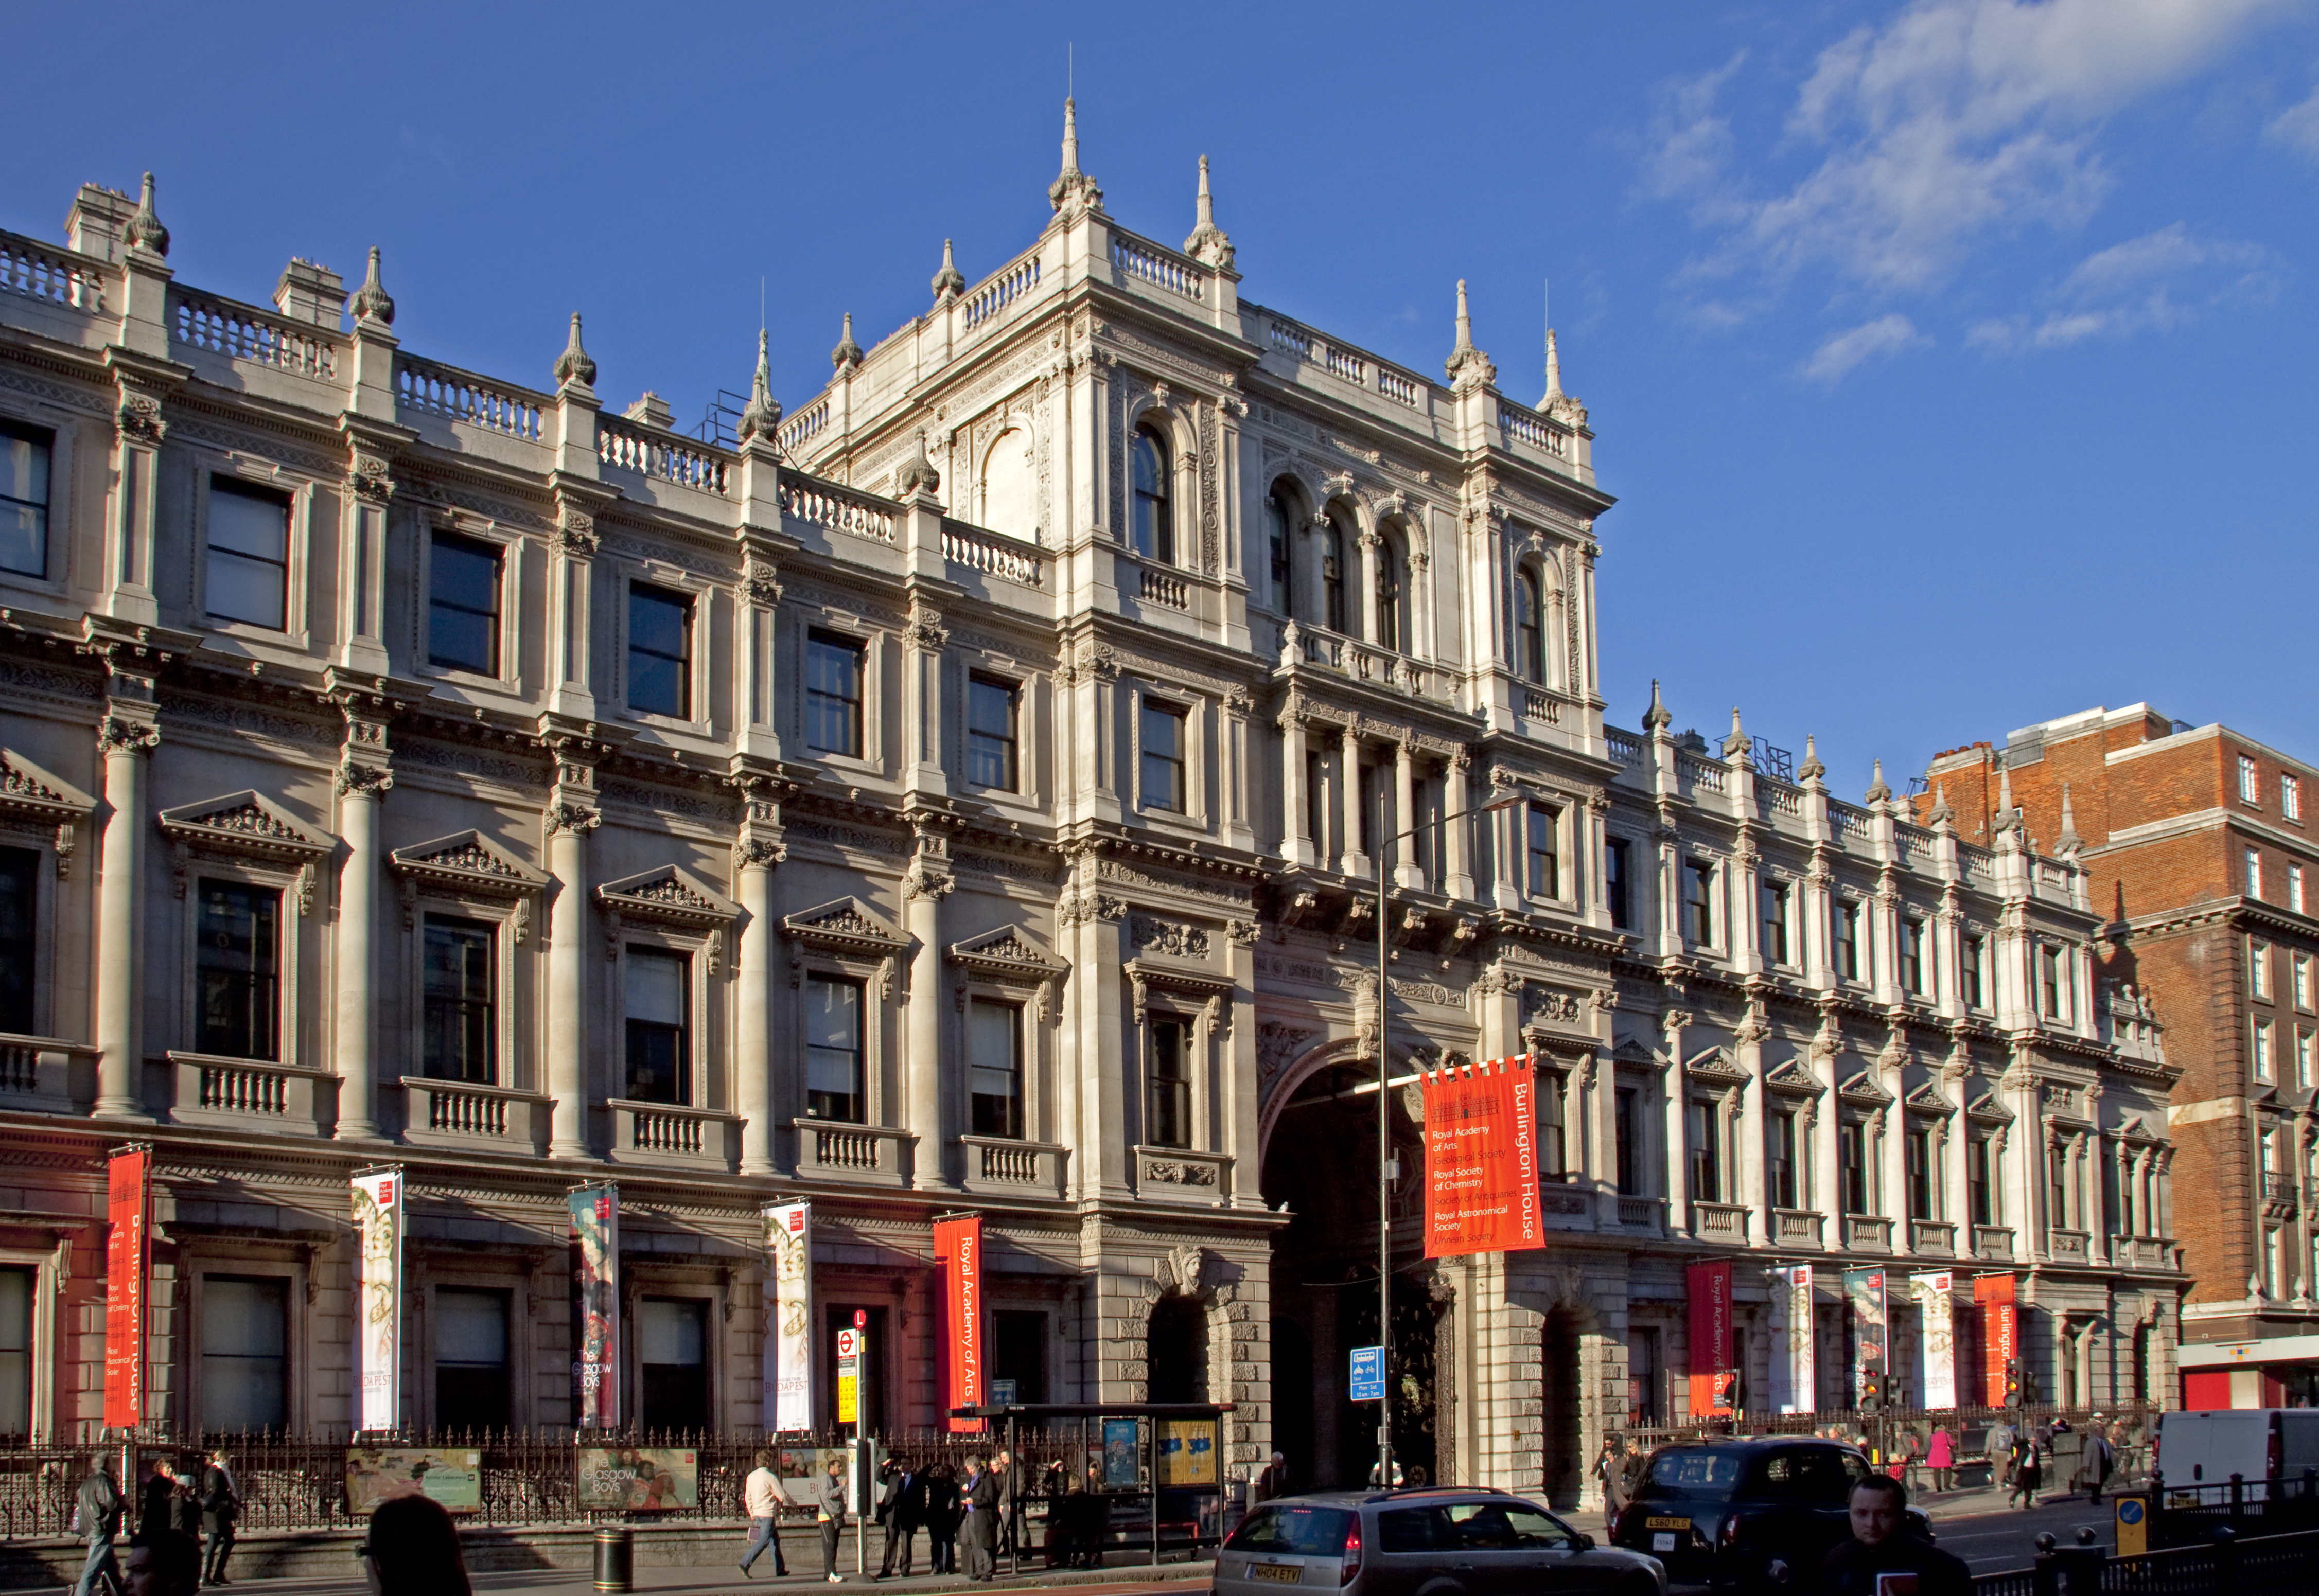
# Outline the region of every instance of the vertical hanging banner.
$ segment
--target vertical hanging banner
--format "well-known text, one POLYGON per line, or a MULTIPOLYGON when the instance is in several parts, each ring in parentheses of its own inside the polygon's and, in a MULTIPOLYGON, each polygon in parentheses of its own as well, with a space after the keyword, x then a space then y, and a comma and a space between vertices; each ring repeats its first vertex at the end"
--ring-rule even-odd
POLYGON ((573 1189, 568 1195, 571 1244, 573 1373, 575 1428, 586 1429, 616 1429, 620 1423, 618 1370, 618 1202, 617 1186, 609 1183, 573 1189))
POLYGON ((1731 1302, 1731 1264, 1728 1259, 1688 1265, 1690 1412, 1695 1419, 1730 1410, 1730 1376, 1734 1366, 1731 1302))
POLYGON ((145 1418, 148 1304, 150 1256, 149 1205, 151 1154, 147 1147, 134 1146, 114 1151, 108 1164, 108 1205, 107 1282, 104 1420, 108 1428, 136 1428, 145 1418))
POLYGON ((1772 1270, 1773 1345, 1771 1404, 1781 1414, 1816 1411, 1815 1322, 1811 1265, 1799 1265, 1772 1270))
POLYGON ((404 1213, 404 1173, 398 1168, 370 1172, 352 1177, 351 1200, 358 1251, 357 1313, 354 1341, 358 1383, 356 1430, 365 1432, 391 1431, 399 1428, 404 1213))
POLYGON ((2017 1317, 2015 1278, 2011 1274, 1978 1276, 1974 1281, 1974 1298, 1982 1361, 1983 1404, 1999 1408, 2006 1402, 2007 1365, 2017 1357, 2017 1317))
POLYGON ((1425 1199, 1425 1255, 1430 1258, 1533 1249, 1542 1246, 1535 1061, 1528 1055, 1427 1073, 1421 1078, 1427 1182, 1425 1199))
POLYGON ((815 1430, 813 1402, 811 1238, 810 1204, 796 1203, 762 1208, 765 1252, 762 1368, 763 1427, 769 1433, 815 1430))
POLYGON ((935 1255, 943 1274, 944 1315, 948 1350, 941 1406, 950 1433, 981 1433, 987 1429, 987 1420, 950 1416, 956 1407, 981 1405, 985 1400, 984 1349, 982 1343, 982 1221, 978 1214, 936 1220, 934 1226, 935 1255))
POLYGON ((1953 1294, 1954 1280, 1950 1271, 1911 1276, 1911 1288, 1919 1307, 1920 1406, 1927 1410, 1952 1409, 1958 1405, 1953 1294))
POLYGON ((1852 1393, 1856 1403, 1867 1375, 1885 1376, 1889 1374, 1885 1271, 1878 1269, 1845 1270, 1843 1276, 1845 1294, 1850 1306, 1854 1334, 1852 1393))

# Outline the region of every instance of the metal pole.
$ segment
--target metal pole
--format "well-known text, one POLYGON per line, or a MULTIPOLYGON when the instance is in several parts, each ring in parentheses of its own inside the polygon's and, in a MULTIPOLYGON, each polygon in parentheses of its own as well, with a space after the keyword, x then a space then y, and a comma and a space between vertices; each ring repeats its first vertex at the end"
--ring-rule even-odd
POLYGON ((1403 839, 1396 837, 1379 848, 1376 863, 1377 895, 1376 920, 1378 1139, 1378 1162, 1380 1361, 1385 1384, 1378 1415, 1378 1489, 1389 1489, 1392 1483, 1392 1446, 1389 1420, 1392 1406, 1390 1210, 1389 1072, 1389 988, 1387 972, 1387 902, 1385 853, 1403 839))

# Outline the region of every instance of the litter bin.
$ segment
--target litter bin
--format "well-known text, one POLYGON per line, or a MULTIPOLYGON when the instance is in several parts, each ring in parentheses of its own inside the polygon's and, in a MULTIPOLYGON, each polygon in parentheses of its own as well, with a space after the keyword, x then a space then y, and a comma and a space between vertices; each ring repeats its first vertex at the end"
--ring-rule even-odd
POLYGON ((633 1546, 631 1530, 625 1527, 599 1527, 594 1533, 594 1590, 600 1592, 629 1592, 632 1589, 633 1569, 633 1546))

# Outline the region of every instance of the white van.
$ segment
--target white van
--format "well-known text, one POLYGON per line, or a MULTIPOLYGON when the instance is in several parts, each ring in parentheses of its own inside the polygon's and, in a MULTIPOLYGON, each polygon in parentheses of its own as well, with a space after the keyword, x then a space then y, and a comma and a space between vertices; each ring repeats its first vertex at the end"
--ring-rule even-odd
POLYGON ((2299 1478, 2306 1470, 2319 1470, 2319 1408, 2167 1411, 2158 1415, 2152 1466, 2170 1491, 2197 1485, 2226 1487, 2234 1473, 2251 1483, 2276 1477, 2299 1478))

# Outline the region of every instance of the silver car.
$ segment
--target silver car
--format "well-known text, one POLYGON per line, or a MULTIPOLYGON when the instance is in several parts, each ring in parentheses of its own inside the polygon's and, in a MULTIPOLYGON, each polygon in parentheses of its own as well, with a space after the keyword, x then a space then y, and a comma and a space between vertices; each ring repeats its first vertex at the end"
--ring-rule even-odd
POLYGON ((1589 1592, 1605 1596, 1665 1596, 1665 1574, 1655 1557, 1601 1546, 1526 1498, 1491 1489, 1440 1488, 1318 1492, 1268 1501, 1254 1509, 1223 1544, 1215 1561, 1214 1596, 1279 1596, 1285 1587, 1349 1596, 1515 1596, 1535 1593, 1589 1592))

